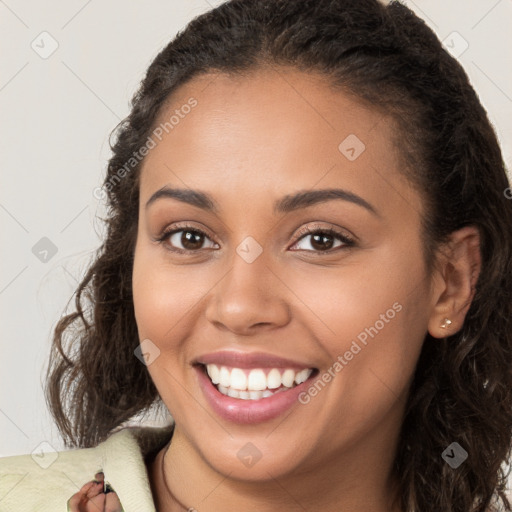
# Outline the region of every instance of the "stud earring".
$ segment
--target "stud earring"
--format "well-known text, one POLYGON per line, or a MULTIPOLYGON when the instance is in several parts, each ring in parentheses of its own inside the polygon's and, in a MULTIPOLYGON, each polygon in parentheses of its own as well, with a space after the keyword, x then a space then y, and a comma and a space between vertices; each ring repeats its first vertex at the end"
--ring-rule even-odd
POLYGON ((449 327, 452 323, 451 319, 445 318, 443 323, 439 326, 442 328, 446 328, 445 329, 449 327))

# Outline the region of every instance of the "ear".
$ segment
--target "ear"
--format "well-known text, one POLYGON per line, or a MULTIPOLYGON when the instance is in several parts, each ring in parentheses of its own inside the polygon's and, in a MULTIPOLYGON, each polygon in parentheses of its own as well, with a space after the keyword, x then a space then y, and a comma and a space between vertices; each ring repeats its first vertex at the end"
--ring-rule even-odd
POLYGON ((451 234, 450 239, 443 248, 437 263, 436 276, 432 297, 433 303, 428 325, 428 331, 434 338, 443 338, 453 335, 462 328, 466 314, 474 297, 476 285, 481 268, 480 235, 477 226, 467 226, 451 234))

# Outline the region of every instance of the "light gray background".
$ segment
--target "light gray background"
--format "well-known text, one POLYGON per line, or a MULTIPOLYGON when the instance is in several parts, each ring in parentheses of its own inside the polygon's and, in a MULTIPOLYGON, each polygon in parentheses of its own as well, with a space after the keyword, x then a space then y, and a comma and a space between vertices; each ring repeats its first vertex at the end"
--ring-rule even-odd
MULTIPOLYGON (((0 291, 1 335, 0 380, 0 456, 30 453, 46 440, 56 451, 64 448, 43 399, 42 382, 50 344, 50 332, 63 311, 100 240, 103 225, 95 218, 103 213, 101 205, 93 195, 93 190, 101 185, 109 156, 108 135, 118 122, 129 113, 128 103, 151 60, 189 20, 221 2, 201 0, 153 0, 142 2, 84 0, 56 1, 0 0, 0 35, 2 50, 0 69, 1 154, 0 223, 1 242, 0 291), (55 255, 36 254, 31 250, 44 237, 49 238, 58 250, 55 255), (56 51, 45 59, 39 55, 51 49, 52 37, 58 44, 56 51), (39 36, 45 30, 52 36, 39 36)), ((469 46, 459 57, 490 116, 497 131, 508 168, 511 161, 512 124, 512 34, 512 2, 508 0, 417 0, 405 2, 458 52, 469 46)))

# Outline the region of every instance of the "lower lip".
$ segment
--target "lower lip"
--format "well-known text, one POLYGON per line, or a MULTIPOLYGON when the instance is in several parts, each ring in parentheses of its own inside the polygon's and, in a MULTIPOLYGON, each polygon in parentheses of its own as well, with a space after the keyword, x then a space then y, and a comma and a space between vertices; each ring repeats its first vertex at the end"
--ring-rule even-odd
POLYGON ((298 402, 298 396, 309 386, 312 379, 316 375, 316 371, 304 382, 288 390, 277 393, 272 396, 255 400, 246 400, 233 398, 220 393, 203 370, 202 367, 196 367, 200 386, 208 402, 212 408, 218 415, 226 420, 240 424, 251 424, 264 422, 278 417, 290 408, 294 403, 298 402))

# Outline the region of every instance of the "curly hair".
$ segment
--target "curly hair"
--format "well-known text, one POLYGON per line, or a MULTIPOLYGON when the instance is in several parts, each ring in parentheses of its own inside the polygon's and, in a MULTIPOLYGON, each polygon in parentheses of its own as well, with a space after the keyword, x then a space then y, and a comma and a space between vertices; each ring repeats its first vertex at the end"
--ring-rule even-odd
POLYGON ((106 237, 77 290, 74 311, 61 317, 55 328, 45 391, 47 403, 67 446, 88 447, 95 445, 132 417, 162 401, 148 371, 133 354, 139 342, 132 297, 132 272, 138 220, 140 160, 127 171, 125 165, 145 143, 160 115, 172 101, 172 93, 195 76, 210 72, 241 76, 261 66, 285 66, 326 77, 329 84, 395 120, 394 144, 403 164, 401 171, 423 197, 427 208, 422 220, 422 240, 429 273, 436 263, 436 251, 454 230, 472 224, 480 231, 482 268, 462 330, 440 341, 426 335, 409 392, 407 405, 393 468, 398 476, 400 504, 403 510, 447 512, 483 512, 502 502, 510 511, 504 467, 511 454, 512 417, 512 203, 504 194, 509 184, 497 136, 462 66, 447 52, 431 29, 407 7, 395 0, 386 5, 376 0, 231 0, 193 19, 154 59, 131 103, 131 113, 112 132, 116 137, 103 186, 107 199, 106 237), (454 471, 440 455, 455 440, 470 454, 466 461, 454 471))

